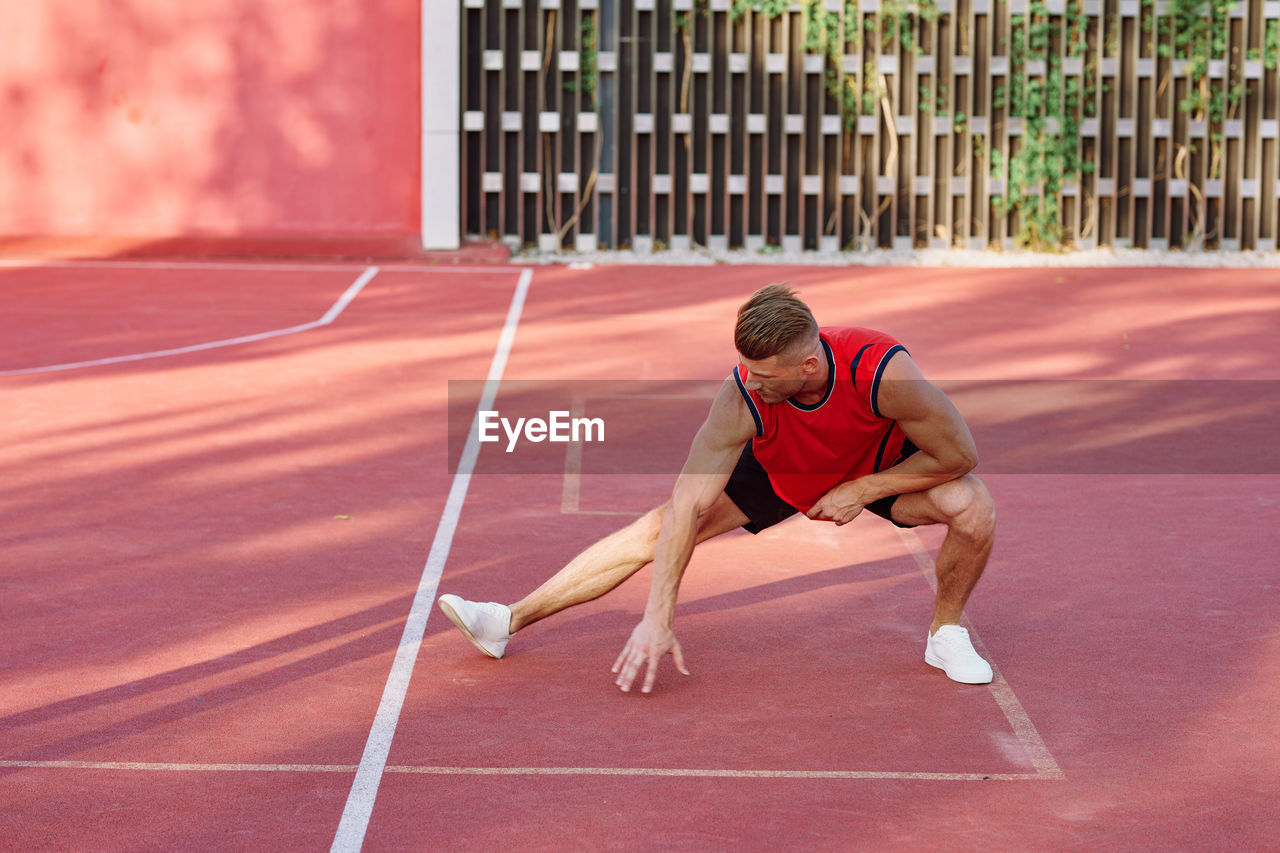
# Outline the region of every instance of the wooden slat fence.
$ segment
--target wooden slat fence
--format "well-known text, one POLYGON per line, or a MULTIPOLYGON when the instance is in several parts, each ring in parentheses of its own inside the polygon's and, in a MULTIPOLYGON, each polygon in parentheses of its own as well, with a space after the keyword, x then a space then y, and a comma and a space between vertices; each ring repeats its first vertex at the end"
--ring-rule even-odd
POLYGON ((463 230, 545 250, 742 248, 766 253, 777 249, 1130 247, 1276 251, 1280 211, 1280 2, 1272 0, 932 0, 908 5, 890 0, 463 0, 463 230))

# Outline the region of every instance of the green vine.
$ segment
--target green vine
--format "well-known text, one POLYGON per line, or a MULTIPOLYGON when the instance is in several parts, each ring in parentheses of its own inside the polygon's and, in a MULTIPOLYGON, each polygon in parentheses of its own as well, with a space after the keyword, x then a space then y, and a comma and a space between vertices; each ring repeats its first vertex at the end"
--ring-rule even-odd
MULTIPOLYGON (((852 76, 843 74, 844 56, 862 53, 864 42, 858 24, 858 6, 856 0, 845 0, 841 9, 832 11, 822 0, 799 0, 804 51, 809 54, 824 56, 827 60, 824 79, 826 91, 840 107, 846 131, 852 131, 859 115, 874 115, 878 109, 880 99, 887 94, 879 79, 876 62, 865 62, 861 86, 852 76)), ((882 54, 890 53, 899 46, 916 55, 921 52, 915 34, 923 23, 935 20, 940 16, 935 0, 884 0, 877 14, 864 16, 863 27, 869 35, 879 37, 879 49, 882 54)), ((787 13, 792 4, 787 0, 735 0, 729 12, 732 21, 749 12, 773 19, 787 13)))
MULTIPOLYGON (((1009 72, 993 87, 992 119, 1019 120, 1022 132, 1006 135, 1007 148, 975 131, 971 143, 973 160, 987 158, 990 177, 1002 180, 1005 190, 991 199, 995 214, 1013 219, 1017 243, 1038 250, 1056 249, 1067 240, 1060 200, 1065 187, 1096 171, 1080 131, 1083 121, 1096 117, 1102 87, 1096 57, 1119 60, 1125 22, 1113 7, 1103 14, 1086 14, 1083 0, 1067 0, 1065 8, 1051 12, 1045 0, 1031 0, 1027 13, 1011 16, 1008 29, 998 37, 998 51, 1009 56, 1009 72)), ((857 0, 845 0, 831 8, 826 0, 732 0, 730 19, 749 13, 773 20, 798 8, 804 52, 825 57, 824 89, 840 110, 846 132, 846 152, 859 116, 879 115, 891 93, 875 57, 922 53, 920 38, 929 22, 940 18, 936 0, 881 0, 877 12, 860 13, 857 0), (845 73, 845 66, 856 56, 859 72, 845 73)), ((1230 14, 1237 0, 1140 0, 1136 23, 1141 58, 1159 57, 1164 78, 1154 93, 1156 115, 1172 106, 1196 120, 1207 122, 1211 151, 1206 174, 1220 178, 1225 121, 1233 119, 1249 92, 1237 71, 1224 76, 1210 66, 1231 61, 1230 14), (1165 100, 1175 59, 1186 70, 1175 99, 1165 100)), ((918 87, 918 112, 950 119, 953 134, 965 134, 971 118, 954 108, 955 101, 938 77, 931 87, 922 77, 918 87)), ((1266 20, 1259 46, 1240 51, 1244 58, 1274 71, 1280 64, 1280 20, 1266 20)), ((1185 154, 1195 148, 1174 142, 1179 156, 1154 168, 1184 180, 1185 154)), ((692 14, 676 16, 676 25, 687 37, 692 14)), ((895 116, 885 114, 892 135, 895 116)), ((1204 201, 1192 180, 1189 189, 1204 201)))
POLYGON ((579 52, 579 71, 576 79, 566 81, 563 85, 565 90, 585 96, 593 109, 595 108, 598 79, 598 67, 597 36, 594 16, 584 14, 581 24, 579 52))
POLYGON ((747 11, 765 15, 770 19, 780 17, 788 11, 789 0, 735 0, 731 10, 731 19, 735 20, 747 11))
POLYGON ((1067 56, 1078 57, 1085 53, 1087 22, 1076 0, 1067 3, 1065 16, 1051 16, 1042 0, 1033 0, 1029 14, 1012 17, 1009 87, 998 87, 992 100, 997 109, 1007 106, 1009 118, 1022 120, 1022 134, 1010 143, 1011 153, 1007 163, 993 150, 990 165, 992 178, 1004 180, 1006 191, 991 198, 995 211, 999 216, 1017 215, 1017 243, 1039 251, 1058 248, 1065 241, 1059 198, 1064 185, 1094 171, 1094 164, 1080 158, 1080 124, 1095 91, 1092 68, 1081 75, 1064 73, 1061 60, 1052 47, 1058 38, 1066 39, 1067 56), (1036 61, 1044 67, 1044 73, 1027 74, 1027 65, 1036 61))
POLYGON ((1201 119, 1208 117, 1210 121, 1220 121, 1225 112, 1226 99, 1230 96, 1218 87, 1211 87, 1209 82, 1210 60, 1225 59, 1228 42, 1228 15, 1236 0, 1171 0, 1170 14, 1161 18, 1157 30, 1159 37, 1157 51, 1160 57, 1182 59, 1187 62, 1186 73, 1189 83, 1187 94, 1179 103, 1180 110, 1201 119))
POLYGON ((867 18, 864 25, 870 32, 876 30, 878 25, 882 53, 892 49, 899 44, 910 53, 919 54, 920 50, 915 37, 916 30, 921 22, 929 22, 937 20, 940 14, 935 2, 931 0, 883 0, 877 19, 867 18))
MULTIPOLYGON (((1197 121, 1207 121, 1209 126, 1209 156, 1208 175, 1212 180, 1221 176, 1223 134, 1221 128, 1223 122, 1232 118, 1248 90, 1240 81, 1225 88, 1211 83, 1211 62, 1226 62, 1229 42, 1229 15, 1237 0, 1171 0, 1168 14, 1157 21, 1157 55, 1163 58, 1185 61, 1186 93, 1178 103, 1178 109, 1197 121)), ((1198 201, 1192 232, 1186 236, 1186 243, 1198 243, 1206 236, 1203 232, 1206 215, 1206 200, 1192 182, 1190 186, 1198 201)), ((1196 146, 1190 142, 1185 145, 1174 143, 1179 152, 1174 161, 1174 176, 1186 180, 1183 170, 1187 153, 1198 153, 1196 146)), ((1280 52, 1280 33, 1275 31, 1276 21, 1269 21, 1264 34, 1264 52, 1274 39, 1276 45, 1268 67, 1275 68, 1275 54, 1280 52)))

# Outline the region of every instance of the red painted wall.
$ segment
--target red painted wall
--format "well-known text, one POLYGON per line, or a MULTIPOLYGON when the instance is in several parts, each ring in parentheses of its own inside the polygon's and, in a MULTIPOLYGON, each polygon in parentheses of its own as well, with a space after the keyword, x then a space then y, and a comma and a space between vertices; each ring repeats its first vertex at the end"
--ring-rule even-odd
POLYGON ((419 229, 419 0, 0 0, 0 236, 275 237, 415 235, 419 229))

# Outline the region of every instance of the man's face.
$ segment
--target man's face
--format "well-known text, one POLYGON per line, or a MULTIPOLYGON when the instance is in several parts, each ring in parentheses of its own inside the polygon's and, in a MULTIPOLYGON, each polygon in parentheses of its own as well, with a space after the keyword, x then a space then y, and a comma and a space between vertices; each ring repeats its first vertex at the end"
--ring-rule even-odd
POLYGON ((805 389, 806 381, 813 371, 807 368, 809 359, 797 361, 793 358, 774 356, 761 360, 748 359, 740 355, 740 362, 743 369, 745 387, 751 391, 756 391, 764 402, 768 404, 780 403, 805 389))

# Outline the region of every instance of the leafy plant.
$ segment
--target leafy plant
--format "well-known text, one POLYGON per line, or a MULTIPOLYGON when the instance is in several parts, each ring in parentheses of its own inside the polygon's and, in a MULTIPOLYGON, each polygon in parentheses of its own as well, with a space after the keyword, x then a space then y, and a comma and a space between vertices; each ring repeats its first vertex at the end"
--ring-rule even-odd
POLYGON ((765 15, 770 18, 775 18, 781 16, 788 10, 789 0, 735 0, 731 10, 731 19, 735 20, 748 10, 765 15))
POLYGON ((598 61, 595 16, 584 14, 581 25, 579 52, 579 71, 576 79, 565 81, 564 90, 585 95, 594 110, 598 80, 598 61))
POLYGON ((1060 248, 1065 238, 1059 199, 1066 181, 1077 181, 1094 170, 1094 165, 1080 158, 1080 124, 1085 100, 1093 95, 1091 78, 1064 74, 1058 54, 1051 48, 1058 37, 1067 39, 1068 55, 1076 56, 1083 52, 1085 27, 1081 26, 1078 0, 1068 3, 1065 16, 1051 16, 1042 0, 1032 0, 1029 15, 1016 15, 1011 17, 1011 70, 1008 87, 997 91, 992 100, 999 106, 1008 105, 1008 117, 1022 120, 1022 133, 1010 144, 1011 152, 1007 167, 997 150, 991 153, 991 177, 1005 181, 1005 192, 991 199, 998 216, 1016 215, 1019 244, 1040 250, 1060 248), (1028 62, 1039 62, 1047 71, 1031 75, 1027 73, 1028 62))
MULTIPOLYGON (((1006 155, 980 132, 973 133, 971 158, 987 158, 990 177, 1003 180, 1005 189, 992 197, 993 211, 1013 223, 1018 243, 1040 250, 1058 248, 1067 238, 1060 203, 1063 189, 1096 170, 1080 133, 1083 121, 1095 116, 1102 86, 1096 57, 1119 59, 1125 23, 1113 4, 1103 13, 1086 14, 1083 0, 1067 0, 1064 8, 1051 12, 1044 0, 1031 0, 1026 13, 1009 17, 1009 26, 996 36, 996 52, 1009 57, 1009 72, 992 91, 992 115, 1021 123, 1021 132, 1008 135, 1006 155)), ((921 53, 921 36, 939 15, 935 0, 881 0, 875 12, 860 12, 856 0, 831 5, 825 0, 733 0, 730 17, 735 20, 748 12, 771 20, 798 10, 804 52, 825 57, 824 89, 843 117, 845 152, 844 174, 848 174, 850 140, 859 116, 885 114, 892 158, 897 152, 890 80, 911 78, 880 73, 877 57, 921 53), (844 71, 855 56, 858 71, 844 71)), ((1214 178, 1221 177, 1225 122, 1234 118, 1249 90, 1234 70, 1225 80, 1213 65, 1230 61, 1230 11, 1239 0, 1138 0, 1139 56, 1160 58, 1165 77, 1154 94, 1154 115, 1166 117, 1171 106, 1208 126, 1209 159, 1205 173, 1214 178), (1177 86, 1177 98, 1165 100, 1175 59, 1187 81, 1177 86)), ((973 118, 958 110, 939 76, 919 75, 917 112, 949 119, 956 135, 973 129, 973 118)), ((1265 20, 1260 46, 1242 52, 1245 59, 1275 70, 1280 64, 1280 20, 1265 20)), ((1186 154, 1196 152, 1189 141, 1175 142, 1169 172, 1185 181, 1186 154)), ((958 45, 969 45, 964 21, 951 20, 960 29, 958 45)), ((689 16, 678 15, 675 26, 688 33, 689 16)), ((1200 200, 1203 220, 1204 197, 1191 180, 1187 187, 1200 200)))

